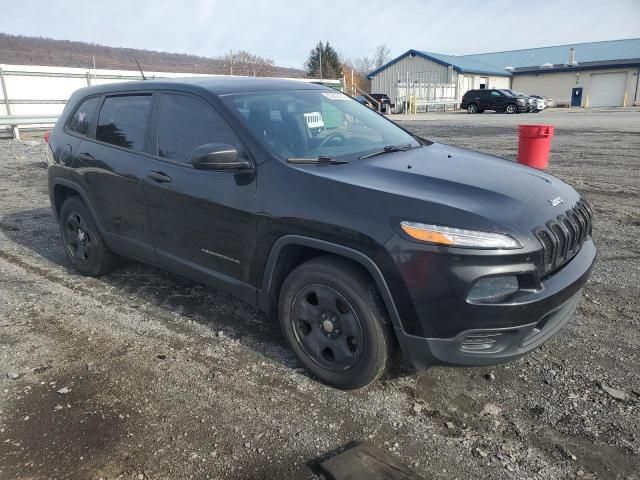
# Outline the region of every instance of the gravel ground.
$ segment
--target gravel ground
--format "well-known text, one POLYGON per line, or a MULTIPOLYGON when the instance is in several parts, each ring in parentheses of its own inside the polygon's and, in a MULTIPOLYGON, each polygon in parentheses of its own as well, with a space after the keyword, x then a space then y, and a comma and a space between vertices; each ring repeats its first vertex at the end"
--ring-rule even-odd
POLYGON ((553 340, 524 358, 504 366, 462 369, 436 368, 414 375, 400 370, 362 391, 344 392, 326 387, 307 375, 284 346, 275 320, 220 292, 139 263, 124 260, 115 272, 99 279, 83 278, 70 269, 50 214, 46 188, 46 168, 43 143, 0 141, 0 478, 140 478, 315 478, 316 461, 352 442, 367 441, 387 450, 428 479, 640 478, 640 307, 638 297, 640 245, 640 111, 574 111, 548 111, 535 116, 431 114, 401 124, 431 139, 515 158, 517 122, 542 122, 556 124, 550 171, 575 186, 595 206, 595 237, 600 249, 599 260, 574 319, 553 340))

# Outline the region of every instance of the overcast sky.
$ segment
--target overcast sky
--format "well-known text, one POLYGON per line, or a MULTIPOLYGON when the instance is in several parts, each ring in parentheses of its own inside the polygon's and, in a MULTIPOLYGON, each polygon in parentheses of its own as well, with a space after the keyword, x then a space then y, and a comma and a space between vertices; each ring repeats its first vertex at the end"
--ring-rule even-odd
POLYGON ((331 42, 345 59, 372 54, 378 44, 387 44, 394 57, 411 48, 450 54, 473 53, 602 40, 640 37, 640 0, 580 0, 574 1, 552 0, 525 1, 511 0, 480 1, 474 0, 225 0, 100 0, 96 1, 66 0, 0 0, 0 32, 89 42, 107 45, 211 56, 218 56, 230 50, 244 50, 274 59, 278 65, 301 68, 313 44, 320 40, 331 42))

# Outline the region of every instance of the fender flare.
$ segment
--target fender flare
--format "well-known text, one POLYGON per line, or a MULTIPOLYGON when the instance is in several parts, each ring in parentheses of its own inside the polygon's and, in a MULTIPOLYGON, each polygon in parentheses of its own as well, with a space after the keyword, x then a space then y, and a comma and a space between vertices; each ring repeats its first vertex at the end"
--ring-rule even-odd
POLYGON ((95 210, 89 200, 89 196, 84 188, 76 182, 68 179, 56 177, 51 180, 50 195, 51 206, 54 217, 56 221, 59 221, 57 209, 55 203, 55 186, 63 186, 76 191, 90 211, 95 221, 99 231, 102 233, 103 229, 95 210))
POLYGON ((375 283, 395 330, 404 332, 396 306, 386 281, 381 271, 377 265, 370 257, 355 249, 327 241, 299 235, 286 235, 279 238, 273 245, 268 255, 263 274, 262 287, 259 291, 258 303, 262 309, 267 310, 276 266, 283 248, 290 245, 305 246, 347 258, 362 266, 371 276, 375 283))

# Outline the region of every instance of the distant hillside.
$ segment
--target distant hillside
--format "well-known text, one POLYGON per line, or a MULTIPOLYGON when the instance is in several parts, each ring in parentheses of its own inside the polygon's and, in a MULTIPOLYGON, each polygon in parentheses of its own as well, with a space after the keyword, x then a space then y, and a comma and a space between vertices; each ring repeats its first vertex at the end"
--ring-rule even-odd
POLYGON ((81 42, 32 37, 16 36, 0 33, 0 64, 17 64, 93 68, 93 57, 97 68, 104 69, 137 70, 135 59, 136 57, 144 70, 189 73, 226 74, 289 77, 304 77, 306 73, 302 70, 276 66, 272 60, 241 51, 215 58, 126 48, 116 48, 81 42))

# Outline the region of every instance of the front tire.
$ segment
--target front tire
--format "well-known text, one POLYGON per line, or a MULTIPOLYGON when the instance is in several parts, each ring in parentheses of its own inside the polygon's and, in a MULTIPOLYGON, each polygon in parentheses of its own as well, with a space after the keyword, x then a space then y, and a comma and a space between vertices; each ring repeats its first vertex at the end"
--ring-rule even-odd
POLYGON ((505 113, 510 114, 514 114, 518 112, 518 109, 516 105, 514 104, 508 104, 505 108, 505 113))
POLYGON ((477 104, 473 103, 472 103, 467 106, 467 112, 470 114, 474 114, 478 112, 478 108, 477 104))
POLYGON ((306 368, 325 383, 343 389, 354 389, 361 388, 375 381, 385 370, 390 357, 392 339, 386 313, 373 282, 368 275, 349 262, 333 256, 322 256, 304 263, 291 272, 282 286, 279 302, 279 314, 282 331, 289 346, 306 368))
POLYGON ((75 268, 82 274, 86 276, 99 276, 107 273, 115 267, 117 257, 108 249, 99 233, 95 220, 86 205, 79 196, 73 196, 66 199, 60 210, 59 217, 59 223, 63 244, 68 258, 75 268))

